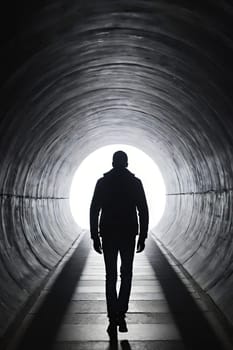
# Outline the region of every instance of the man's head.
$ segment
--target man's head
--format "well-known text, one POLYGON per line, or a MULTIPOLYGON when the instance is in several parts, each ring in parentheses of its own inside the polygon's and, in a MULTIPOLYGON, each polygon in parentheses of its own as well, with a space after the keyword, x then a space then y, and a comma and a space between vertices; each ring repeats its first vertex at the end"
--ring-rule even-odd
POLYGON ((122 151, 118 151, 113 154, 113 159, 112 164, 114 168, 126 168, 128 165, 128 158, 126 153, 122 151))

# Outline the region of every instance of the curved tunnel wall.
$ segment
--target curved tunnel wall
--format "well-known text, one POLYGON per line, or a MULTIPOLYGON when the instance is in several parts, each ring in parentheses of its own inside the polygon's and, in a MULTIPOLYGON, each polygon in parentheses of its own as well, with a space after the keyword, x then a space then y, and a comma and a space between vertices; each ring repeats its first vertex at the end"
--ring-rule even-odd
POLYGON ((232 292, 233 277, 232 272, 232 140, 232 72, 232 32, 233 8, 226 2, 196 2, 192 5, 182 1, 109 1, 87 2, 82 1, 70 2, 68 6, 61 1, 49 1, 45 7, 38 2, 17 8, 14 17, 7 7, 2 16, 8 19, 8 32, 1 30, 2 53, 1 58, 1 119, 0 130, 1 168, 0 184, 1 188, 0 279, 0 334, 2 335, 47 274, 58 262, 81 231, 71 219, 68 202, 69 190, 73 174, 81 160, 92 151, 101 146, 112 143, 126 143, 139 147, 154 159, 162 171, 168 192, 166 212, 155 233, 222 310, 231 322, 233 321, 232 292))

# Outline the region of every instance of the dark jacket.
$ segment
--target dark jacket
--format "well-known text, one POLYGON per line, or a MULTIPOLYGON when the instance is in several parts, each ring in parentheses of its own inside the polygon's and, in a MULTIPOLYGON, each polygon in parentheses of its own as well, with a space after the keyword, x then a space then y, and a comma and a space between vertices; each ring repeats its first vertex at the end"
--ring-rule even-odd
POLYGON ((145 238, 147 237, 149 215, 148 214, 148 208, 144 191, 141 181, 125 168, 114 168, 97 181, 97 182, 91 204, 90 211, 90 220, 91 238, 98 237, 99 233, 101 237, 119 235, 128 236, 136 236, 139 230, 140 237, 145 238))

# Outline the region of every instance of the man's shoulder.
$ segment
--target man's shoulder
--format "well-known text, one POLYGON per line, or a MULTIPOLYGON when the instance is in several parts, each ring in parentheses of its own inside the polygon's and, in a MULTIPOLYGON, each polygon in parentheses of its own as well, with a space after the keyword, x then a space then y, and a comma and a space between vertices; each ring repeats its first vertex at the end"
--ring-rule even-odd
POLYGON ((104 181, 104 177, 102 175, 102 177, 98 179, 96 184, 98 185, 102 185, 100 184, 104 181))
POLYGON ((142 182, 139 178, 135 177, 134 180, 134 181, 136 188, 134 188, 138 190, 136 191, 140 191, 142 187, 142 182))
POLYGON ((99 185, 103 184, 107 181, 112 177, 112 174, 111 170, 107 172, 103 174, 104 175, 97 180, 97 185, 99 185))
POLYGON ((142 183, 141 182, 141 180, 133 173, 129 171, 128 170, 128 175, 131 180, 138 184, 142 183))

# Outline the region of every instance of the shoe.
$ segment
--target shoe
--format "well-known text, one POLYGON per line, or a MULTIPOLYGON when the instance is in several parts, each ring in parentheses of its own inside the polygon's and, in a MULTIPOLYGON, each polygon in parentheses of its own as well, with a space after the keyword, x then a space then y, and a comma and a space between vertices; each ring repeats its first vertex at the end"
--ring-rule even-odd
POLYGON ((110 322, 107 329, 107 333, 109 334, 110 339, 117 339, 117 323, 115 322, 110 322))
POLYGON ((128 332, 128 330, 126 322, 124 318, 119 318, 118 320, 119 332, 128 332))

